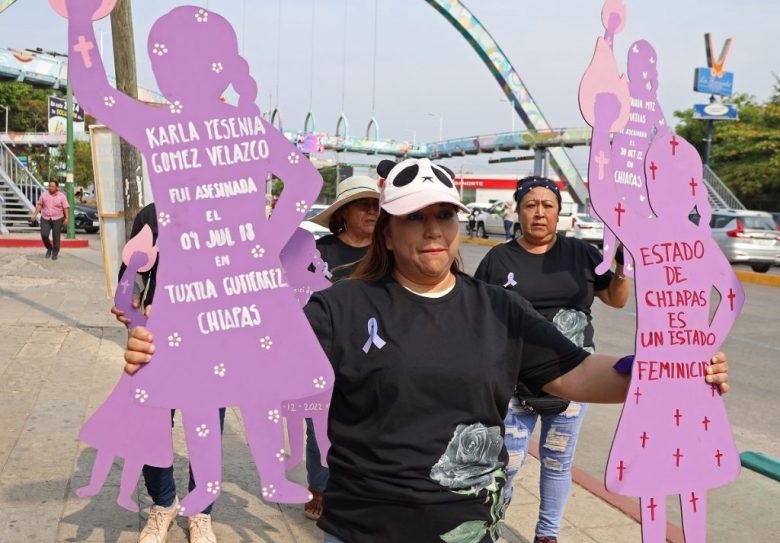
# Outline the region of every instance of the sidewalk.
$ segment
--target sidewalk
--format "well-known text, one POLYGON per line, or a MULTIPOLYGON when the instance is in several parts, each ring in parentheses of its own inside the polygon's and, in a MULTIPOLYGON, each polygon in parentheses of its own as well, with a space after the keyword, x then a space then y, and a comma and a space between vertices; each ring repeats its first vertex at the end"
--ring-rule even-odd
MULTIPOLYGON (((98 243, 87 249, 63 249, 58 261, 45 260, 40 249, 0 248, 0 481, 0 541, 4 543, 97 541, 104 542, 135 542, 147 512, 130 513, 115 504, 120 466, 115 466, 103 491, 91 500, 76 497, 73 490, 87 483, 95 452, 77 439, 79 428, 109 393, 120 375, 126 331, 110 315, 98 243)), ((227 414, 223 448, 224 489, 214 508, 215 531, 220 542, 319 543, 323 536, 313 523, 302 516, 302 506, 284 506, 263 503, 257 496, 261 486, 244 439, 239 414, 231 409, 227 414)), ((581 487, 574 484, 560 539, 564 543, 641 542, 639 524, 581 487)), ((538 461, 529 458, 507 513, 506 542, 527 543, 532 539, 538 504, 538 461)), ((179 423, 175 429, 177 480, 181 489, 186 488, 186 452, 179 423)), ((167 538, 170 543, 186 543, 186 519, 179 519, 167 538)), ((143 509, 151 505, 141 483, 136 494, 143 509)), ((289 473, 290 478, 302 483, 306 478, 302 465, 289 473)))

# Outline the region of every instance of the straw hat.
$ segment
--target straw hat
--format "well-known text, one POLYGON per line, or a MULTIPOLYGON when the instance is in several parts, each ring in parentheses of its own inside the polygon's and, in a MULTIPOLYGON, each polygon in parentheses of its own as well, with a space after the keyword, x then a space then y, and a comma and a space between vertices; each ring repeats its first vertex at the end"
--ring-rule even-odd
POLYGON ((349 177, 341 181, 337 187, 337 196, 335 201, 326 209, 309 220, 327 228, 331 217, 337 210, 355 200, 365 198, 374 198, 379 199, 379 191, 377 185, 377 181, 371 177, 358 175, 349 177))

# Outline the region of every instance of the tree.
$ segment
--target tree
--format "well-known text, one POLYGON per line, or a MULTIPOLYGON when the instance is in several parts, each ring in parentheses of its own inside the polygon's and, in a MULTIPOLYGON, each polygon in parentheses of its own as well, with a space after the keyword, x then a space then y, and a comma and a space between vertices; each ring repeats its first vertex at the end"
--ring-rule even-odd
MULTIPOLYGON (((766 104, 759 104, 753 96, 743 94, 735 95, 730 101, 739 108, 740 121, 720 121, 714 123, 710 166, 739 199, 749 208, 773 211, 780 209, 780 81, 775 75, 774 95, 766 104)), ((693 110, 675 111, 674 115, 682 120, 676 131, 694 145, 704 155, 706 131, 706 121, 692 119, 693 110)))
POLYGON ((91 147, 89 143, 81 141, 74 141, 74 181, 76 185, 88 188, 94 181, 94 176, 92 160, 91 147))
POLYGON ((62 92, 52 89, 41 89, 33 87, 25 83, 13 82, 1 82, 0 87, 0 104, 9 107, 9 132, 48 132, 48 97, 53 95, 62 97, 62 92))

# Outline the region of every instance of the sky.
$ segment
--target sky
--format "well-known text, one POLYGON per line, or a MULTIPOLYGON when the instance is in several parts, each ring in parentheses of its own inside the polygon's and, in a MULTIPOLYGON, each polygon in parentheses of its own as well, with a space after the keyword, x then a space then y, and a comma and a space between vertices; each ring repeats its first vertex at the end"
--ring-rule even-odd
MULTIPOLYGON (((513 119, 518 130, 523 124, 510 108, 493 76, 462 36, 425 0, 202 0, 189 2, 219 12, 234 25, 243 55, 259 85, 258 104, 264 111, 278 104, 286 129, 300 129, 309 110, 316 116, 316 130, 334 133, 341 111, 347 115, 350 135, 363 134, 372 115, 378 120, 380 138, 424 142, 438 140, 440 118, 444 139, 510 131, 513 119)), ((622 68, 627 48, 635 39, 648 39, 656 48, 659 60, 661 106, 667 114, 705 102, 708 96, 692 91, 694 68, 706 65, 703 33, 711 31, 717 54, 728 36, 734 40, 725 68, 735 73, 735 92, 745 92, 765 101, 772 92, 773 72, 780 74, 780 34, 776 29, 780 16, 780 2, 771 0, 626 0, 627 25, 616 41, 615 49, 622 68)), ((577 87, 592 54, 596 37, 603 33, 600 17, 602 0, 464 0, 509 58, 552 127, 585 126, 577 106, 577 87)), ((55 14, 46 0, 19 0, 0 16, 0 46, 65 51, 66 21, 55 14)), ((145 48, 146 38, 153 21, 180 3, 174 0, 132 0, 139 84, 156 89, 145 48)), ((530 162, 488 166, 488 154, 475 157, 449 159, 446 164, 456 170, 463 162, 468 170, 504 173, 530 168, 530 162)), ((96 32, 102 31, 107 69, 112 70, 109 19, 96 22, 96 32)), ((584 170, 587 157, 583 151, 574 151, 574 164, 584 170)), ((357 161, 377 161, 360 156, 357 161)))

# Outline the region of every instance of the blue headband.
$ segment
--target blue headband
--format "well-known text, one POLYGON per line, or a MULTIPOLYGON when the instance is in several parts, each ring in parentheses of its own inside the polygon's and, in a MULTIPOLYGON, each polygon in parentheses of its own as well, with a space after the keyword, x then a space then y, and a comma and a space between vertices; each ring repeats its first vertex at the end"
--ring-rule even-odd
POLYGON ((560 209, 561 205, 561 197, 559 188, 554 182, 549 179, 541 177, 532 176, 521 179, 517 183, 517 188, 514 196, 515 202, 519 203, 525 195, 533 189, 539 187, 543 187, 552 191, 555 195, 560 209))

